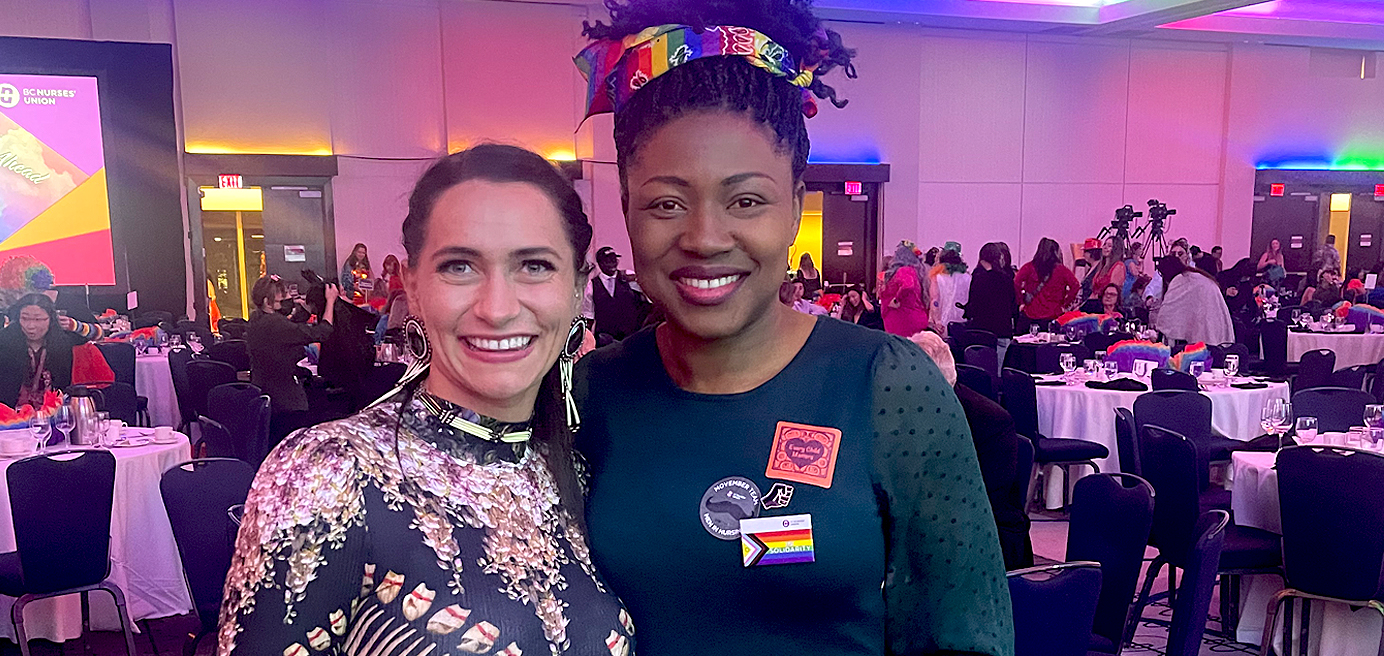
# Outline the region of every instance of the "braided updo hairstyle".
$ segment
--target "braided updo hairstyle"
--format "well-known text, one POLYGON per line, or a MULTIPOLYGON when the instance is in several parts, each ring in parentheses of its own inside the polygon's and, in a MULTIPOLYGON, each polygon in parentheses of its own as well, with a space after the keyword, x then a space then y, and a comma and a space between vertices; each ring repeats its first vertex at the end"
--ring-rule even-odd
MULTIPOLYGON (((756 122, 773 129, 781 149, 791 154, 794 179, 800 179, 805 171, 810 145, 803 110, 802 89, 749 63, 742 57, 707 57, 674 68, 643 86, 615 116, 614 136, 623 186, 628 163, 638 155, 638 147, 652 132, 684 114, 716 110, 747 114, 756 122)), ((786 49, 802 66, 818 65, 809 92, 842 108, 847 101, 837 99, 835 90, 820 79, 839 65, 850 78, 856 77, 852 61, 856 51, 844 47, 838 33, 826 29, 812 11, 812 0, 604 0, 612 23, 584 23, 584 35, 595 40, 618 40, 651 27, 667 24, 683 24, 697 29, 722 25, 756 29, 786 49)))

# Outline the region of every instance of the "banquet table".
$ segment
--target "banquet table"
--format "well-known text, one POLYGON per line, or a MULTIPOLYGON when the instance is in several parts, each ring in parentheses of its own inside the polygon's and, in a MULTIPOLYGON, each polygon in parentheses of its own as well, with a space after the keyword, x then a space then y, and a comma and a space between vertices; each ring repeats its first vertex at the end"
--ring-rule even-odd
POLYGON ((179 426, 180 415, 175 391, 171 377, 168 354, 149 354, 136 357, 136 388, 138 395, 149 398, 149 413, 152 426, 179 426))
MULTIPOLYGON (((1120 471, 1120 466, 1115 435, 1114 409, 1121 407, 1132 410, 1135 401, 1142 392, 1093 389, 1079 383, 1059 386, 1037 385, 1036 392, 1040 433, 1049 438, 1082 439, 1099 443, 1109 448, 1110 457, 1095 461, 1103 472, 1120 471)), ((1271 382, 1261 389, 1241 389, 1230 387, 1209 387, 1201 391, 1212 400, 1212 424, 1214 429, 1227 437, 1248 442, 1263 433, 1259 423, 1261 409, 1270 398, 1288 399, 1290 395, 1288 384, 1271 382)), ((1047 483, 1045 495, 1049 509, 1060 507, 1063 497, 1060 471, 1054 467, 1046 477, 1047 483)), ((1062 380, 1057 376, 1037 376, 1040 381, 1062 380)))
MULTIPOLYGON (((119 586, 126 597, 127 608, 134 621, 189 613, 193 608, 173 534, 161 497, 159 484, 163 472, 174 465, 190 459, 191 451, 187 436, 175 432, 177 439, 174 443, 110 449, 117 460, 110 534, 111 571, 107 580, 119 586)), ((78 638, 82 633, 80 597, 76 594, 36 601, 25 608, 25 629, 31 639, 45 639, 57 642, 78 638)), ((16 459, 0 460, 0 552, 14 551, 16 547, 5 472, 16 459)), ((90 593, 92 628, 96 630, 119 630, 119 619, 110 596, 101 592, 90 593)), ((14 640, 13 626, 9 619, 14 597, 0 596, 0 637, 14 640)))
POLYGON ((1331 349, 1336 355, 1336 369, 1359 365, 1373 365, 1384 359, 1384 333, 1340 333, 1300 332, 1290 331, 1288 335, 1288 344, 1287 359, 1293 362, 1299 361, 1303 353, 1318 349, 1331 349))
MULTIPOLYGON (((1277 454, 1270 452, 1234 452, 1227 484, 1232 492, 1232 508, 1236 524, 1282 534, 1276 466, 1277 454)), ((1342 604, 1312 602, 1309 653, 1321 656, 1373 656, 1378 654, 1381 631, 1384 627, 1384 618, 1374 609, 1353 610, 1342 604)), ((1236 628, 1237 640, 1244 643, 1261 644, 1266 610, 1271 597, 1284 587, 1282 579, 1274 575, 1245 576, 1241 589, 1241 618, 1236 628)), ((1275 646, 1281 642, 1281 628, 1277 628, 1274 635, 1275 646)), ((1277 620, 1280 624, 1287 612, 1281 608, 1277 620)))

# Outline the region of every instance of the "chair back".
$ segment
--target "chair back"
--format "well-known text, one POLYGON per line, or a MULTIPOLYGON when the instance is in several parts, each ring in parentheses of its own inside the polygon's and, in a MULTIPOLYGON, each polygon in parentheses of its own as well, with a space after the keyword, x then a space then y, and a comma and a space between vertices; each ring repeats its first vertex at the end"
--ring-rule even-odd
POLYGON ((998 398, 992 376, 984 370, 976 366, 964 364, 956 364, 957 383, 964 385, 974 391, 996 401, 998 398))
POLYGON ((176 323, 174 328, 174 332, 182 337, 184 341, 190 341, 190 335, 196 335, 201 343, 205 345, 212 345, 215 341, 215 337, 210 329, 194 321, 181 320, 176 323))
POLYGON ((978 367, 986 371, 991 376, 999 376, 999 362, 996 348, 987 346, 973 345, 964 348, 964 363, 970 365, 978 367))
POLYGON ((1335 367, 1336 356, 1334 352, 1328 349, 1316 349, 1302 354, 1299 363, 1298 373, 1293 382, 1293 390, 1296 391, 1331 385, 1331 377, 1335 367))
MULTIPOLYGON (((1209 397, 1198 392, 1175 390, 1162 390, 1142 394, 1135 398, 1133 414, 1138 431, 1148 425, 1156 425, 1183 435, 1196 444, 1208 445, 1213 434, 1212 421, 1212 403, 1209 397)), ((1141 471, 1147 468, 1141 464, 1141 471)))
POLYGON ((171 312, 156 310, 150 310, 142 313, 136 316, 132 323, 132 327, 136 329, 140 328, 165 325, 171 328, 175 319, 171 312))
POLYGON ((237 454, 240 450, 227 428, 219 422, 202 415, 198 420, 200 430, 201 444, 204 448, 205 457, 234 459, 238 459, 237 454))
POLYGON ((1134 339, 1134 335, 1128 333, 1115 331, 1117 332, 1098 332, 1089 334, 1083 338, 1082 343, 1087 349, 1093 353, 1104 351, 1108 351, 1111 346, 1118 342, 1134 339))
POLYGON ((1186 567, 1195 537, 1192 531, 1199 513, 1199 494, 1198 461, 1195 447, 1190 440, 1179 433, 1152 425, 1142 427, 1140 436, 1141 462, 1146 480, 1152 485, 1156 496, 1150 540, 1159 548, 1160 552, 1173 566, 1186 567))
POLYGON ((32 593, 45 593, 98 584, 107 577, 110 569, 109 552, 113 489, 115 478, 115 457, 107 450, 67 450, 26 458, 11 464, 6 472, 15 539, 26 591, 32 593))
POLYGON ((1134 416, 1131 410, 1118 406, 1115 410, 1116 442, 1120 471, 1127 474, 1140 475, 1140 468, 1138 448, 1138 431, 1134 416))
POLYGON ((1039 429, 1036 395, 1036 388, 1033 378, 1026 373, 1007 367, 1001 374, 1002 396, 1002 404, 1014 420, 1015 432, 1032 440, 1038 439, 1039 429))
POLYGON ((1200 389, 1196 378, 1188 373, 1165 367, 1153 369, 1150 376, 1153 391, 1168 390, 1178 390, 1196 392, 1200 389))
POLYGON ((92 389, 97 410, 108 412, 113 419, 119 419, 131 426, 138 425, 138 396, 134 387, 130 384, 117 381, 101 389, 92 389))
POLYGON ((1374 396, 1376 403, 1384 403, 1384 361, 1379 362, 1381 363, 1376 364, 1370 379, 1369 388, 1370 393, 1374 396))
POLYGON ((1213 368, 1225 368, 1226 355, 1238 355, 1241 369, 1247 365, 1250 357, 1249 347, 1244 344, 1232 342, 1209 347, 1213 356, 1213 368))
POLYGON ((173 384, 176 398, 178 402, 181 424, 185 426, 195 421, 197 417, 196 410, 192 401, 191 386, 187 371, 187 365, 193 360, 193 352, 189 349, 184 347, 170 350, 168 355, 171 379, 173 384))
POLYGON ((269 399, 258 387, 248 383, 236 382, 219 385, 208 392, 206 416, 222 425, 230 436, 233 453, 216 455, 236 458, 256 464, 264 459, 259 450, 267 449, 269 425, 269 399))
POLYGON ((1296 392, 1292 396, 1293 411, 1295 416, 1300 417, 1309 416, 1318 418, 1318 430, 1324 432, 1347 432, 1351 426, 1362 425, 1365 405, 1374 403, 1374 397, 1363 390, 1331 387, 1317 387, 1296 392))
POLYGON ((237 372, 233 366, 219 361, 199 358, 189 361, 186 365, 189 401, 192 407, 194 419, 207 414, 207 397, 210 390, 215 387, 223 384, 237 382, 237 372))
POLYGON ((1353 389, 1364 389, 1365 385, 1365 381, 1370 369, 1370 365, 1356 365, 1338 370, 1332 373, 1328 386, 1353 389))
POLYGON ((951 322, 946 325, 946 335, 954 340, 967 330, 967 322, 963 321, 951 322))
POLYGON ((1212 596, 1215 587, 1229 516, 1225 510, 1212 510, 1197 518, 1193 531, 1194 539, 1179 588, 1173 603, 1173 614, 1167 642, 1167 656, 1199 656, 1212 596))
POLYGON ((1011 501, 1016 508, 1022 509, 1026 507, 1030 483, 1033 474, 1032 470, 1035 457, 1035 452, 1032 440, 1022 435, 1018 435, 1017 444, 1016 469, 1015 483, 1011 490, 1011 501))
POLYGON ((1285 321, 1274 319, 1263 321, 1260 325, 1260 341, 1262 345, 1262 354, 1265 370, 1272 375, 1283 375, 1287 373, 1287 354, 1288 326, 1285 321))
POLYGON ((234 546, 235 527, 228 514, 231 507, 245 502, 255 474, 254 468, 244 462, 232 459, 210 458, 179 463, 162 474, 160 491, 179 552, 196 612, 204 627, 216 624, 222 597, 224 582, 230 567, 234 546))
POLYGON ((1278 486, 1283 536, 1283 561, 1288 587, 1312 594, 1350 600, 1384 600, 1384 493, 1384 458, 1375 453, 1334 446, 1302 446, 1284 449, 1277 457, 1278 486))
POLYGON ((1011 597, 1015 635, 1015 656, 1086 656, 1090 642, 1092 623, 1101 589, 1102 570, 1098 562, 1069 562, 1008 572, 1007 576, 1011 597))
POLYGON ((956 334, 957 343, 963 350, 973 346, 981 346, 996 349, 998 348, 998 340, 996 335, 992 332, 981 329, 968 328, 956 334))
POLYGON ((1101 564, 1102 582, 1092 632, 1110 640, 1112 644, 1120 644, 1142 566, 1142 560, 1152 525, 1154 509, 1154 490, 1148 482, 1136 476, 1124 474, 1104 473, 1082 477, 1075 485, 1071 503, 1066 552, 1066 561, 1094 561, 1101 564))
POLYGON ((116 382, 124 383, 134 387, 136 383, 136 355, 134 346, 127 342, 102 342, 95 344, 114 373, 116 382))
POLYGON ((247 342, 242 339, 230 339, 207 346, 204 353, 207 358, 229 364, 237 371, 250 371, 251 368, 247 342))
POLYGON ((248 328, 248 322, 244 319, 233 317, 219 319, 217 326, 218 330, 224 339, 244 339, 248 328))

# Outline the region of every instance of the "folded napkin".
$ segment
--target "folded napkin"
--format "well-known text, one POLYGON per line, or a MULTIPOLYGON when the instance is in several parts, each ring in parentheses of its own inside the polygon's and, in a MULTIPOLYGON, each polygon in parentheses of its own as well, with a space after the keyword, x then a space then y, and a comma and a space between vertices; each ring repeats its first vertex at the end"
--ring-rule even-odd
POLYGON ((1034 384, 1037 386, 1065 386, 1066 382, 1062 380, 1036 380, 1034 384))
POLYGON ((1120 378, 1109 382, 1089 381, 1084 384, 1089 388, 1122 391, 1148 391, 1150 387, 1139 381, 1127 378, 1120 378))
POLYGON ((1263 389, 1268 387, 1267 383, 1247 382, 1242 383, 1235 383, 1230 385, 1231 387, 1239 389, 1263 389))

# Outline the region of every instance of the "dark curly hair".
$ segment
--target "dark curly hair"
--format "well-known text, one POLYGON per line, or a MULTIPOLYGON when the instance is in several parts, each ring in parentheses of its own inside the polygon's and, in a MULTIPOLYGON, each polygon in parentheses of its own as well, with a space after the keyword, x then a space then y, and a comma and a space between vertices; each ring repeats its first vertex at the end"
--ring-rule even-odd
MULTIPOLYGON (((699 111, 720 110, 749 114, 754 121, 773 129, 783 150, 792 154, 794 179, 800 179, 806 169, 810 145, 803 114, 802 90, 787 80, 759 69, 740 57, 708 57, 679 66, 658 77, 640 89, 616 115, 614 134, 623 186, 627 164, 637 155, 637 145, 656 129, 685 114, 699 111)), ((612 23, 584 23, 583 35, 596 40, 617 40, 654 26, 679 23, 699 29, 722 25, 750 28, 762 32, 792 54, 804 66, 817 65, 809 92, 842 108, 848 102, 837 98, 835 90, 820 79, 839 65, 850 79, 856 76, 852 61, 856 51, 843 46, 840 35, 825 28, 812 11, 812 0, 604 0, 612 23)))

